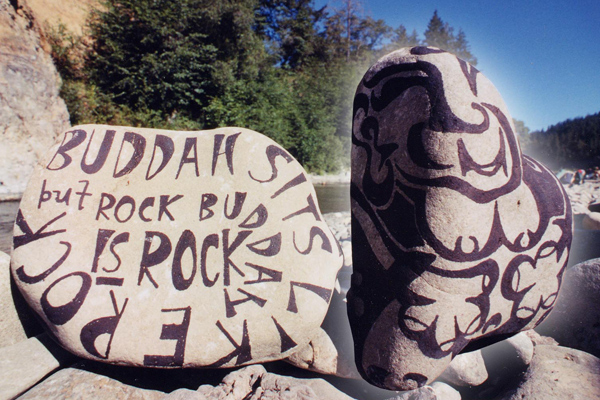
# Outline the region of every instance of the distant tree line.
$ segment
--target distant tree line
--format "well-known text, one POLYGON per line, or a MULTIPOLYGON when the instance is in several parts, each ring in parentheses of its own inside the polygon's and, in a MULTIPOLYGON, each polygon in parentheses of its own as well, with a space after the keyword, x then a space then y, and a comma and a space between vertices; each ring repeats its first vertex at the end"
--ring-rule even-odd
POLYGON ((595 114, 580 118, 570 119, 549 127, 543 130, 530 133, 521 134, 520 139, 524 153, 531 155, 555 170, 562 168, 588 168, 600 166, 600 112, 595 114))
POLYGON ((174 129, 208 129, 223 126, 242 126, 264 133, 285 147, 309 170, 315 172, 332 172, 348 161, 352 101, 357 84, 368 67, 383 54, 405 46, 430 45, 443 48, 474 64, 478 62, 470 52, 465 34, 461 29, 456 33, 435 11, 422 38, 414 31, 409 34, 403 25, 393 28, 360 12, 361 4, 356 0, 341 0, 337 8, 316 8, 311 0, 107 0, 89 16, 85 37, 74 37, 61 25, 50 30, 49 35, 53 57, 63 79, 62 96, 68 106, 72 124, 101 123, 174 129))

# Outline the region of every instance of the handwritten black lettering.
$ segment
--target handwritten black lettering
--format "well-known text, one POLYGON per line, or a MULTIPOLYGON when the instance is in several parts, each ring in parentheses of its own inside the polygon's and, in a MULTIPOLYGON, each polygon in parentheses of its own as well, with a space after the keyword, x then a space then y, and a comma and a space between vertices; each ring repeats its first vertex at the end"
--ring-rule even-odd
POLYGON ((80 341, 85 350, 90 354, 101 359, 108 359, 115 332, 118 325, 124 312, 129 299, 125 299, 121 308, 119 309, 114 292, 111 289, 110 296, 115 314, 110 316, 103 317, 95 319, 85 325, 80 332, 80 341), (109 339, 106 348, 102 353, 96 348, 96 339, 104 334, 109 334, 109 339))
POLYGON ((151 275, 149 268, 165 261, 171 253, 172 246, 168 236, 163 233, 156 231, 147 231, 145 234, 144 245, 142 257, 140 264, 140 269, 138 277, 138 286, 140 286, 145 275, 155 288, 159 287, 158 285, 151 275), (158 248, 150 254, 150 249, 153 241, 157 239, 160 241, 158 248))
POLYGON ((175 350, 173 355, 144 355, 144 365, 147 366, 170 367, 183 366, 187 336, 190 322, 191 312, 191 307, 188 306, 184 308, 168 309, 162 309, 162 313, 173 312, 182 312, 184 313, 182 321, 180 324, 167 324, 163 325, 160 337, 161 340, 176 340, 175 350))
POLYGON ((55 154, 51 160, 46 167, 47 170, 55 171, 63 169, 67 167, 72 161, 72 157, 67 153, 71 150, 78 146, 86 139, 87 134, 84 130, 78 129, 76 130, 67 131, 64 136, 63 140, 61 144, 58 148, 55 154), (57 156, 61 156, 62 162, 59 166, 55 166, 51 167, 55 160, 57 156), (68 134, 71 134, 71 138, 67 140, 68 134))
POLYGON ((125 132, 117 158, 113 175, 114 178, 118 178, 128 174, 139 165, 145 153, 146 139, 139 134, 127 131, 129 132, 125 132), (129 143, 133 147, 133 151, 126 165, 121 170, 117 172, 118 166, 125 143, 129 143))

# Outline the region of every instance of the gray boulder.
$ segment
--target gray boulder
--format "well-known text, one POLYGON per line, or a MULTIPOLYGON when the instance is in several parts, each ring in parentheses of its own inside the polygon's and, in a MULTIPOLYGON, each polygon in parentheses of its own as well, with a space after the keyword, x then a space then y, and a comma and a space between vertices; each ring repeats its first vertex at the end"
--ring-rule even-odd
POLYGON ((501 400, 515 400, 519 399, 538 400, 558 399, 581 400, 596 399, 600 398, 600 359, 584 352, 559 346, 540 345, 535 347, 535 352, 531 363, 520 385, 514 390, 501 396, 501 400))
POLYGON ((555 308, 546 321, 536 328, 536 331, 543 335, 552 337, 562 346, 578 349, 600 357, 600 309, 598 305, 600 301, 600 259, 597 258, 578 264, 567 270, 563 279, 563 284, 555 308))

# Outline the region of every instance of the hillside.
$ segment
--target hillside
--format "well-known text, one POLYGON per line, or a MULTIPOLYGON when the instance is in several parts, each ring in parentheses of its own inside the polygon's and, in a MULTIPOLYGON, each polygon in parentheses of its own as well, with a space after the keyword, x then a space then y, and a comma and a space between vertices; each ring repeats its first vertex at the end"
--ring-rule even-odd
POLYGON ((47 24, 51 26, 56 26, 59 22, 64 24, 68 30, 78 35, 82 33, 83 28, 86 19, 91 8, 99 3, 98 0, 18 0, 24 2, 30 7, 37 22, 43 27, 47 24))
POLYGON ((600 165, 600 112, 595 114, 584 117, 566 120, 541 131, 533 132, 522 142, 524 153, 531 155, 553 168, 558 169, 563 167, 572 168, 587 168, 600 165))

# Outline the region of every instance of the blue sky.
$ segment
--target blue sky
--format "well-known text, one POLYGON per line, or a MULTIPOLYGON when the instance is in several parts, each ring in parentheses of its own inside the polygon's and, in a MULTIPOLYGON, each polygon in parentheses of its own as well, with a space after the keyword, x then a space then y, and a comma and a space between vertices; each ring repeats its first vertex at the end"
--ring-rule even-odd
MULTIPOLYGON (((478 60, 477 68, 493 82, 503 97, 513 117, 524 121, 531 130, 539 130, 565 120, 600 112, 600 0, 480 0, 476 1, 406 0, 362 0, 363 13, 376 19, 384 19, 393 29, 402 23, 410 33, 415 28, 421 38, 436 8, 440 17, 457 31, 462 28, 470 45, 471 51, 478 60)), ((341 0, 315 0, 315 6, 341 7, 341 0)))

